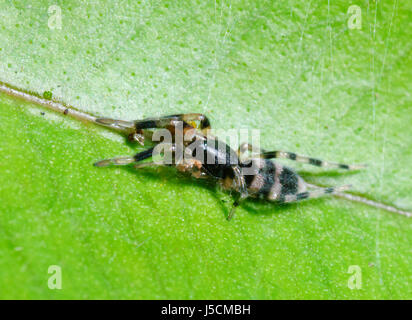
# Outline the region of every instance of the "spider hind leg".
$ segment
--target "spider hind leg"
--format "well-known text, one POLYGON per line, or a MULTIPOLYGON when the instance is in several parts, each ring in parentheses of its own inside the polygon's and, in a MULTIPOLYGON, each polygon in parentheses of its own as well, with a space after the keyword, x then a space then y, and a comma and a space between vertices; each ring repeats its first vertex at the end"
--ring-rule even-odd
POLYGON ((315 189, 308 191, 298 193, 294 194, 290 194, 286 195, 279 199, 278 198, 278 202, 283 203, 288 203, 297 202, 303 200, 322 197, 324 196, 331 195, 345 191, 351 188, 351 186, 349 185, 343 185, 345 186, 324 188, 316 187, 315 189))
POLYGON ((327 168, 332 168, 348 170, 357 170, 362 169, 366 167, 366 165, 357 165, 359 164, 351 165, 345 164, 326 161, 310 157, 299 155, 295 153, 291 152, 283 151, 266 151, 262 149, 260 150, 252 145, 247 143, 243 143, 238 150, 238 155, 241 156, 248 151, 252 152, 252 157, 259 157, 265 159, 276 159, 274 158, 282 159, 286 159, 315 166, 327 168))
POLYGON ((298 162, 303 163, 309 164, 315 166, 326 168, 332 168, 348 170, 357 170, 362 169, 366 167, 365 165, 357 165, 359 164, 351 165, 345 164, 326 161, 310 157, 299 155, 295 153, 283 151, 270 151, 268 152, 264 152, 259 155, 261 158, 268 159, 274 158, 287 159, 298 162))

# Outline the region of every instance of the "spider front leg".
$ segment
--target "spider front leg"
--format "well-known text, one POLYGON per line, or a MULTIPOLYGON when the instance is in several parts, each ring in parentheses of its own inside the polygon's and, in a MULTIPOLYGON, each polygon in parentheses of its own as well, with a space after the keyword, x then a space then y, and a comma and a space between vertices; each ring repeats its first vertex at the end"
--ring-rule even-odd
MULTIPOLYGON (((152 157, 155 155, 161 154, 163 149, 163 154, 166 155, 166 154, 172 156, 168 158, 166 156, 163 160, 159 160, 153 163, 157 163, 161 165, 172 165, 174 161, 174 163, 180 163, 181 160, 176 161, 175 157, 175 153, 178 148, 175 143, 169 143, 163 142, 154 147, 148 149, 138 153, 133 156, 118 157, 114 158, 106 159, 96 162, 94 165, 98 167, 105 167, 111 165, 127 165, 132 163, 139 162, 152 157)), ((145 166, 145 163, 141 163, 136 167, 141 167, 145 166)))
POLYGON ((95 166, 100 167, 105 167, 111 165, 127 165, 136 162, 142 161, 151 157, 154 149, 154 147, 141 152, 140 152, 133 156, 118 157, 109 159, 105 159, 94 163, 95 166))
POLYGON ((187 123, 191 122, 200 121, 199 128, 201 131, 210 129, 211 127, 209 119, 203 114, 197 113, 189 113, 185 114, 179 114, 160 117, 142 119, 142 120, 129 121, 119 120, 107 118, 100 118, 95 121, 105 126, 112 127, 118 129, 131 130, 136 129, 138 130, 147 129, 166 128, 170 126, 175 124, 176 121, 182 121, 187 123))
POLYGON ((170 152, 171 158, 169 159, 163 158, 165 159, 150 162, 138 163, 139 162, 152 157, 155 147, 148 149, 133 156, 118 157, 109 159, 102 160, 95 163, 94 165, 98 167, 103 167, 111 165, 127 165, 133 163, 137 163, 133 166, 138 169, 151 166, 175 166, 179 171, 183 172, 187 172, 191 173, 194 177, 199 178, 205 175, 202 169, 202 163, 195 159, 188 159, 176 160, 176 144, 164 143, 157 145, 166 152, 170 152))
POLYGON ((351 165, 332 162, 325 161, 314 158, 299 155, 295 153, 283 151, 268 151, 260 150, 247 143, 245 143, 240 146, 238 150, 238 154, 241 155, 248 151, 256 153, 252 157, 254 156, 259 158, 268 159, 278 158, 283 159, 287 159, 298 162, 326 168, 335 168, 349 170, 357 170, 362 169, 366 167, 365 165, 351 165))
POLYGON ((195 122, 199 122, 199 128, 202 133, 206 136, 208 132, 211 128, 211 125, 209 119, 204 114, 198 113, 188 113, 184 114, 179 114, 167 116, 158 119, 174 119, 185 122, 190 124, 195 128, 197 127, 192 123, 195 122))
POLYGON ((195 122, 199 122, 199 130, 206 136, 211 127, 209 119, 204 114, 196 113, 188 113, 186 114, 179 114, 160 117, 152 118, 148 118, 140 120, 130 121, 119 120, 107 118, 102 118, 96 119, 96 122, 104 126, 116 129, 117 130, 122 131, 128 134, 130 140, 137 141, 143 146, 146 135, 151 141, 151 135, 143 131, 146 129, 159 129, 163 128, 170 129, 176 126, 177 122, 183 122, 183 127, 196 128, 195 122))

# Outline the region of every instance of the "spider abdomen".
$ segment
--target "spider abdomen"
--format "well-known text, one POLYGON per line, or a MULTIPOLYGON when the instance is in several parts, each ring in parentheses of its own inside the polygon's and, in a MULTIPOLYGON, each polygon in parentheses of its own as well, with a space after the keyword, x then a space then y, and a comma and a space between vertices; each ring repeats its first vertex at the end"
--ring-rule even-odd
POLYGON ((245 175, 245 180, 249 194, 252 196, 262 198, 273 201, 283 201, 287 195, 295 195, 306 191, 306 185, 302 178, 293 170, 287 167, 268 159, 252 159, 257 169, 256 173, 251 175, 245 175))

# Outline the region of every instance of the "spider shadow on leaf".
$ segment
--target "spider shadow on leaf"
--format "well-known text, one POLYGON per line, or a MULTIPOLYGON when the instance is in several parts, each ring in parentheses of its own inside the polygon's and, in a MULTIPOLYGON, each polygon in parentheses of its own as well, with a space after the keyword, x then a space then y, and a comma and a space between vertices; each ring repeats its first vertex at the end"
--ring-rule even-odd
POLYGON ((258 215, 265 215, 282 214, 294 209, 298 206, 298 203, 280 203, 272 202, 263 199, 249 198, 241 204, 241 208, 242 207, 250 213, 258 215))

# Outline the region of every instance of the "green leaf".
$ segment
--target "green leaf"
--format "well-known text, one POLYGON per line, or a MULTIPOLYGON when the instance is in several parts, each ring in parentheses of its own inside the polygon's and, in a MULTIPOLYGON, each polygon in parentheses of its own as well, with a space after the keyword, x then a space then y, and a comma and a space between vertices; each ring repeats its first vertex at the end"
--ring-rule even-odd
MULTIPOLYGON (((261 129, 261 146, 270 150, 288 150, 332 161, 369 164, 368 169, 354 174, 326 171, 291 163, 309 182, 330 186, 352 184, 354 192, 407 210, 412 208, 411 187, 412 135, 410 9, 407 2, 395 1, 361 3, 361 29, 349 29, 349 2, 197 1, 125 1, 117 2, 55 1, 61 12, 61 29, 57 28, 59 10, 48 1, 0 3, 0 81, 51 99, 63 101, 91 114, 128 120, 183 112, 202 112, 210 116, 214 128, 261 129)), ((376 299, 412 299, 411 219, 363 205, 334 198, 326 198, 280 207, 272 203, 248 201, 239 207, 233 220, 229 222, 224 219, 231 207, 231 196, 217 191, 213 184, 183 177, 171 169, 95 168, 94 161, 114 156, 134 154, 138 148, 105 129, 85 124, 6 95, 0 94, 0 298, 70 299, 74 298, 207 299, 376 299), (62 290, 48 289, 49 269, 53 265, 61 266, 62 290), (348 288, 353 275, 351 266, 358 266, 360 290, 348 288)))

